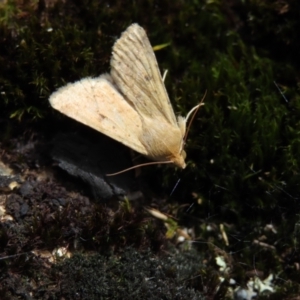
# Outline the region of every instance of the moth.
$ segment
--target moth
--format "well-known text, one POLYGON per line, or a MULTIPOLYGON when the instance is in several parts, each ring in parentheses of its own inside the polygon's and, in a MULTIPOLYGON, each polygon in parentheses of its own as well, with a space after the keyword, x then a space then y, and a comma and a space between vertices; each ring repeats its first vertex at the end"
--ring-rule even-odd
POLYGON ((131 24, 114 44, 110 63, 111 67, 110 74, 105 74, 94 78, 88 77, 60 88, 50 96, 49 100, 52 107, 64 114, 118 141, 154 161, 166 163, 172 163, 181 168, 186 168, 185 159, 186 155, 184 149, 186 130, 186 123, 189 117, 201 104, 193 108, 186 117, 179 116, 176 118, 163 81, 154 52, 144 29, 137 24, 131 24))

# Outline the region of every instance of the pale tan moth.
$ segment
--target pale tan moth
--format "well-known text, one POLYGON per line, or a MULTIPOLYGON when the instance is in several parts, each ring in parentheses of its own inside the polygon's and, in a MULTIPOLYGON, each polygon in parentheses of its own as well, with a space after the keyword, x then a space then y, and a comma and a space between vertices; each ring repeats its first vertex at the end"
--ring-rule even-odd
POLYGON ((74 83, 70 83, 54 92, 49 99, 51 106, 66 115, 118 141, 153 160, 165 163, 172 163, 181 168, 186 168, 184 146, 187 120, 193 111, 198 108, 201 104, 193 108, 184 119, 181 115, 176 118, 167 94, 154 52, 144 29, 137 24, 131 24, 115 43, 112 50, 111 67, 111 72, 95 78, 84 78, 74 83))

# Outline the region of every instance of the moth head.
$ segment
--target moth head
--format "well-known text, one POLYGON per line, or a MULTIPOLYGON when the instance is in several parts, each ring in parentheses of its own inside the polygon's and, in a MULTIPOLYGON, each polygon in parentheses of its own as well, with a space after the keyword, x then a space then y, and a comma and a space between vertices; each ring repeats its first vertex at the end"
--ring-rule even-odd
POLYGON ((170 159, 176 166, 177 166, 183 169, 186 167, 185 159, 186 157, 186 152, 184 150, 180 150, 182 151, 177 155, 173 155, 175 156, 170 159))
POLYGON ((183 149, 184 145, 185 145, 188 133, 192 122, 200 106, 204 105, 203 101, 205 97, 206 93, 205 91, 205 94, 200 103, 196 106, 190 110, 190 111, 185 118, 180 116, 178 116, 177 123, 182 135, 182 141, 179 153, 178 154, 173 156, 170 160, 177 166, 183 169, 186 167, 185 158, 186 160, 186 153, 183 149), (188 125, 187 130, 186 127, 186 123, 188 120, 191 115, 191 119, 188 125))

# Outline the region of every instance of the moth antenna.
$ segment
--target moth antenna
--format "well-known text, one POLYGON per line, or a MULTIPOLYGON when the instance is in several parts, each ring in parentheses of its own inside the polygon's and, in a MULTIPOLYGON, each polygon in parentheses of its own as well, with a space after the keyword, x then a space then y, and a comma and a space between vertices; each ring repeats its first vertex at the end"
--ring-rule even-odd
POLYGON ((164 72, 162 79, 163 83, 164 82, 168 72, 167 68, 164 72))
POLYGON ((186 141, 188 134, 189 131, 192 123, 200 107, 201 106, 205 104, 203 102, 207 94, 207 90, 206 90, 204 95, 201 100, 199 104, 190 110, 191 111, 187 114, 186 118, 186 122, 188 120, 192 113, 192 116, 190 121, 189 121, 186 132, 184 138, 184 142, 186 141))
POLYGON ((12 255, 4 256, 0 258, 0 260, 5 260, 11 258, 17 257, 25 254, 32 254, 31 250, 30 252, 25 252, 12 255))
POLYGON ((139 167, 147 166, 151 165, 160 164, 169 164, 174 162, 170 161, 163 161, 161 162, 151 162, 137 165, 126 169, 115 173, 107 174, 105 175, 109 177, 109 176, 113 176, 118 175, 125 172, 135 169, 139 167))

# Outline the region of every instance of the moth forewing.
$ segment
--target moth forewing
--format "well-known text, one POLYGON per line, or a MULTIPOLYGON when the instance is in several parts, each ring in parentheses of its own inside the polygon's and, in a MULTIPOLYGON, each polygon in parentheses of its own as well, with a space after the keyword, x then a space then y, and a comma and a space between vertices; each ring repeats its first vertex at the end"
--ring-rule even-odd
POLYGON ((176 118, 171 104, 163 82, 156 58, 148 38, 144 29, 137 24, 131 24, 116 42, 113 47, 113 51, 111 61, 111 74, 118 87, 128 102, 132 103, 135 109, 140 113, 141 117, 148 116, 154 119, 161 116, 166 121, 174 125, 176 124, 176 118))
POLYGON ((49 101, 52 107, 71 118, 107 135, 142 154, 147 155, 147 151, 140 141, 140 137, 142 133, 142 124, 138 114, 124 99, 114 86, 109 75, 105 74, 95 78, 86 78, 60 88, 50 96, 49 101))

